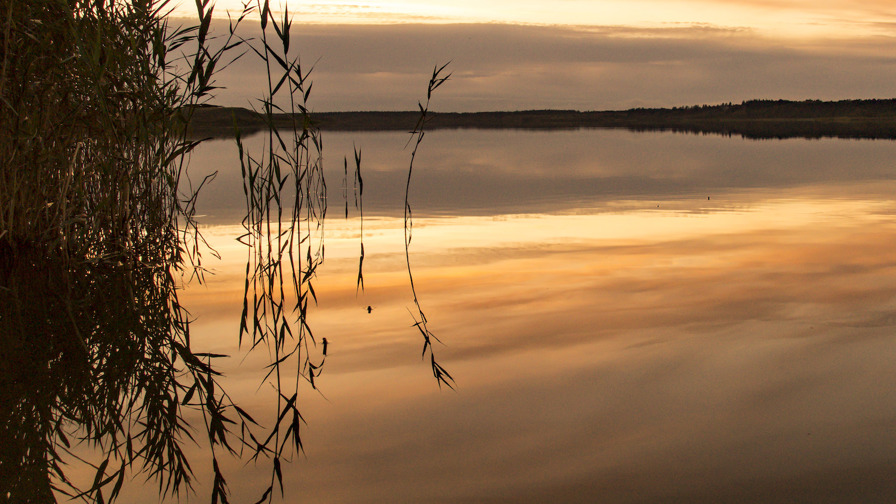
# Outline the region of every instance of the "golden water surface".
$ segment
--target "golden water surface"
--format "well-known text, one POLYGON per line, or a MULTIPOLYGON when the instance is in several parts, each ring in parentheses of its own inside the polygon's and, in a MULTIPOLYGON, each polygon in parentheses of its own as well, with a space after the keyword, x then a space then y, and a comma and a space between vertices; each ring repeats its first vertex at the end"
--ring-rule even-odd
MULTIPOLYGON (((317 338, 330 342, 324 373, 302 397, 305 452, 285 468, 286 502, 350 503, 635 502, 891 502, 896 496, 896 204, 896 146, 893 142, 829 140, 752 141, 735 138, 597 130, 540 132, 436 131, 426 137, 415 167, 411 198, 415 216, 410 257, 417 291, 431 328, 444 344, 434 346, 440 362, 455 377, 457 390, 439 389, 420 353, 423 342, 413 326, 413 306, 404 254, 401 215, 408 156, 402 133, 332 134, 325 138, 330 207, 325 228, 326 258, 315 284, 319 302, 308 319, 317 338), (342 156, 351 156, 353 143, 361 148, 364 181, 364 292, 355 291, 362 228, 352 200, 347 220, 341 195, 342 156)), ((251 411, 266 411, 264 390, 258 392, 264 355, 247 357, 236 345, 247 251, 237 241, 242 193, 228 142, 205 145, 192 159, 197 174, 213 167, 221 172, 207 195, 205 236, 222 255, 206 285, 190 285, 181 299, 194 315, 195 348, 235 355, 226 365, 231 389, 251 411)), ((269 467, 233 463, 229 469, 233 496, 253 503, 270 481, 269 467)))

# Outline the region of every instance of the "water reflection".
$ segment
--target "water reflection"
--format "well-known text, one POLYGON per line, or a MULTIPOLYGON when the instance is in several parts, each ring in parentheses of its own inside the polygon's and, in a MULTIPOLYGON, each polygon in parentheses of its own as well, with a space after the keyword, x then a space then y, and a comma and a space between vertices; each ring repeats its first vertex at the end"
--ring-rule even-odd
MULTIPOLYGON (((351 141, 365 149, 365 293, 356 294, 358 224, 355 217, 328 220, 327 258, 316 286, 320 304, 309 320, 317 335, 330 341, 328 370, 318 383, 325 396, 305 397, 307 458, 288 467, 293 502, 654 502, 661 501, 864 502, 893 499, 896 444, 893 359, 896 355, 896 260, 895 182, 889 180, 896 148, 892 142, 822 141, 754 142, 728 138, 601 131, 550 133, 439 131, 428 135, 415 181, 415 223, 413 257, 416 284, 431 323, 448 345, 440 356, 459 384, 459 393, 440 392, 431 382, 413 330, 401 235, 402 134, 328 135, 326 152, 351 154, 351 141)), ((224 257, 209 285, 187 291, 182 299, 197 317, 193 333, 223 352, 236 341, 244 250, 232 240, 239 227, 228 227, 227 172, 205 211, 219 225, 206 231, 224 257)), ((232 364, 231 379, 249 403, 257 400, 250 359, 232 364)), ((261 485, 266 474, 244 467, 245 484, 232 484, 236 494, 261 485)), ((212 146, 194 157, 194 165, 217 154, 212 146)))
MULTIPOLYGON (((544 213, 598 206, 614 209, 664 207, 662 203, 692 202, 688 209, 717 210, 725 201, 714 197, 724 192, 730 197, 745 190, 758 189, 767 193, 760 197, 774 197, 768 189, 822 190, 836 196, 841 184, 852 185, 889 179, 892 175, 893 142, 825 139, 819 140, 748 141, 730 138, 662 133, 637 133, 621 130, 587 130, 552 132, 496 130, 438 130, 429 134, 421 150, 426 175, 414 180, 414 215, 494 215, 528 213, 544 213)), ((365 210, 371 215, 401 215, 407 159, 407 134, 400 132, 372 133, 327 133, 325 153, 332 198, 339 198, 339 182, 343 177, 343 156, 352 157, 353 145, 364 149, 365 210)), ((206 209, 217 222, 238 220, 240 207, 241 182, 239 170, 223 170, 206 194, 206 209)), ((193 164, 213 169, 232 165, 236 150, 231 141, 219 140, 207 143, 193 164)), ((840 197, 852 197, 844 191, 840 197)))

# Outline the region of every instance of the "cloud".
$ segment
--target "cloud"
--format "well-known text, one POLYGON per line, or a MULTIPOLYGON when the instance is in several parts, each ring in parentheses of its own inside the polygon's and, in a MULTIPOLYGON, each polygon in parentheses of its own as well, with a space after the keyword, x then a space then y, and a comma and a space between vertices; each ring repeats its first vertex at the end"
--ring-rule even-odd
MULTIPOLYGON (((756 98, 827 99, 891 97, 896 74, 896 58, 892 57, 896 39, 885 37, 829 40, 794 40, 772 39, 747 30, 700 25, 677 25, 665 28, 597 27, 580 28, 487 24, 433 25, 408 24, 404 25, 295 25, 292 44, 306 69, 313 67, 311 104, 314 110, 414 110, 434 65, 451 61, 452 80, 437 93, 436 110, 459 111, 548 108, 617 109, 638 106, 669 106, 737 101, 756 98)), ((218 93, 217 103, 246 106, 251 97, 257 97, 264 83, 261 66, 248 54, 221 75, 218 83, 229 88, 218 93)), ((246 36, 257 35, 252 27, 244 32, 246 36)))

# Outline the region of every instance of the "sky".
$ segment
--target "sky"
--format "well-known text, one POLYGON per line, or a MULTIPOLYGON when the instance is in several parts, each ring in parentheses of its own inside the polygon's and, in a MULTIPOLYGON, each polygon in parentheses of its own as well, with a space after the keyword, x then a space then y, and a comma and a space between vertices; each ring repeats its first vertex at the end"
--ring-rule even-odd
MULTIPOLYGON (((328 24, 357 23, 365 24, 406 23, 490 23, 547 25, 655 27, 702 24, 722 27, 754 30, 789 37, 880 33, 886 34, 893 29, 896 7, 893 3, 885 0, 854 1, 848 0, 591 0, 559 0, 548 2, 529 0, 494 0, 486 2, 474 0, 427 0, 410 2, 376 1, 349 3, 337 1, 285 2, 275 0, 269 5, 276 11, 289 10, 299 21, 328 24)), ((242 9, 243 0, 217 0, 216 10, 236 13, 242 9)), ((179 11, 193 14, 192 2, 179 6, 179 11)))
MULTIPOLYGON (((657 0, 596 1, 560 0, 550 2, 453 0, 406 2, 292 2, 288 8, 293 21, 291 56, 299 57, 305 69, 313 67, 310 109, 320 111, 359 110, 412 110, 423 97, 433 67, 450 61, 451 81, 436 94, 433 110, 460 111, 551 109, 597 110, 713 104, 758 99, 810 99, 891 98, 896 80, 896 4, 890 1, 714 0, 661 1, 657 0)), ((256 102, 265 80, 258 64, 247 56, 236 61, 217 81, 222 87, 212 102, 223 105, 248 106, 256 102)), ((220 0, 215 9, 218 34, 226 33, 226 14, 236 15, 241 5, 238 0, 220 0)), ((240 31, 247 38, 259 35, 258 20, 246 19, 240 31)), ((189 16, 192 4, 184 2, 173 15, 189 16)), ((272 9, 281 13, 282 5, 274 3, 272 9)))

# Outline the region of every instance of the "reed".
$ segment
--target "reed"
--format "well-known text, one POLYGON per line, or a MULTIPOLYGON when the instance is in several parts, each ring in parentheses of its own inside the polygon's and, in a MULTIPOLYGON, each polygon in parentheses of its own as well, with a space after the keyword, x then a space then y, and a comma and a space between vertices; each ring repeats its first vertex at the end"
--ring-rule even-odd
MULTIPOLYGON (((252 437, 255 461, 262 455, 272 460, 271 480, 262 496, 269 500, 277 488, 283 493, 281 461, 302 450, 301 429, 304 421, 299 408, 303 383, 317 389, 315 381, 323 371, 327 356, 327 340, 322 338, 319 345, 308 322, 309 309, 316 300, 313 282, 318 268, 325 260, 324 225, 327 208, 327 188, 322 165, 323 140, 307 108, 311 87, 309 71, 304 70, 298 57, 290 57, 290 18, 274 19, 266 2, 258 4, 262 21, 261 37, 257 45, 244 41, 265 64, 269 78, 267 93, 255 111, 265 122, 266 144, 258 154, 247 153, 238 130, 236 136, 247 204, 242 241, 249 249, 240 334, 253 351, 261 347, 274 357, 264 378, 277 392, 276 419, 262 443, 252 437), (292 120, 283 127, 283 114, 292 120)), ((411 156, 405 200, 405 235, 406 255, 410 245, 411 209, 408 198, 414 161, 423 138, 430 99, 434 90, 447 80, 443 66, 435 69, 428 87, 426 105, 420 104, 420 118, 411 136, 414 146, 411 156)), ((418 315, 414 324, 424 337, 423 356, 429 354, 431 367, 438 384, 453 387, 453 378, 435 359, 431 341, 437 340, 429 329, 414 287, 409 255, 407 255, 409 281, 418 315)), ((354 204, 361 218, 361 236, 356 291, 364 289, 363 196, 363 179, 361 175, 361 149, 353 151, 354 171, 351 182, 354 204)), ((348 215, 349 160, 345 157, 342 187, 346 219, 348 215)))
POLYGON ((115 501, 128 472, 143 473, 157 481, 161 495, 176 494, 191 485, 192 473, 183 445, 193 439, 193 429, 184 421, 186 409, 200 410, 207 420, 205 432, 212 443, 223 439, 234 407, 218 385, 213 355, 196 352, 191 348, 188 311, 177 300, 182 276, 203 277, 202 239, 194 218, 195 193, 179 193, 187 179, 186 157, 198 142, 185 136, 192 108, 206 100, 214 87, 212 77, 226 50, 209 50, 208 35, 213 8, 206 1, 197 3, 198 25, 182 28, 168 26, 165 3, 152 0, 36 0, 27 2, 3 2, 0 12, 2 59, 0 63, 0 343, 0 434, 0 487, 5 502, 53 502, 58 494, 93 502, 115 501), (76 461, 94 467, 92 482, 71 481, 65 465, 76 461))
POLYGON ((414 320, 414 327, 418 329, 423 339, 423 347, 421 356, 425 359, 428 352, 430 359, 430 363, 433 374, 439 386, 445 385, 453 389, 455 381, 444 367, 437 362, 432 344, 433 341, 440 341, 431 331, 428 326, 428 321, 420 303, 415 287, 410 258, 410 249, 413 225, 412 210, 409 200, 414 164, 420 146, 425 135, 425 127, 429 117, 429 108, 433 92, 450 78, 450 73, 444 76, 444 72, 449 62, 439 67, 434 67, 432 75, 428 84, 425 104, 418 101, 420 115, 408 141, 408 145, 414 144, 410 156, 404 203, 404 219, 403 223, 405 252, 408 276, 416 312, 411 314, 414 320))
POLYGON ((249 246, 239 340, 255 350, 263 347, 273 358, 262 381, 270 384, 278 394, 272 415, 275 420, 260 438, 251 433, 247 438, 251 459, 257 461, 262 457, 271 460, 271 479, 261 500, 272 500, 276 488, 283 494, 282 461, 302 451, 301 428, 304 421, 299 408, 299 396, 305 383, 316 389, 315 379, 322 373, 326 357, 324 341, 319 348, 308 321, 309 308, 317 301, 313 283, 317 269, 324 260, 324 221, 327 209, 326 188, 322 165, 323 142, 318 130, 313 127, 307 105, 311 89, 309 70, 304 70, 298 56, 290 56, 291 21, 288 15, 276 20, 266 2, 256 4, 261 20, 261 40, 242 42, 266 65, 267 89, 256 110, 266 124, 264 147, 257 153, 249 152, 242 142, 239 129, 236 135, 247 206, 240 241, 249 246), (291 120, 285 127, 275 120, 275 115, 286 113, 291 120))
MULTIPOLYGON (((212 454, 211 502, 228 502, 227 480, 218 460, 223 453, 270 464, 270 482, 260 491, 261 503, 284 491, 282 463, 302 451, 300 392, 315 389, 327 357, 327 339, 317 341, 307 320, 316 299, 313 281, 324 259, 324 221, 328 209, 322 165, 323 141, 307 110, 311 82, 298 57, 291 56, 291 21, 288 14, 277 20, 265 0, 247 7, 212 45, 210 0, 197 0, 197 24, 185 27, 169 27, 166 0, 34 0, 2 3, 0 7, 0 501, 51 502, 63 494, 87 502, 114 502, 125 481, 136 473, 157 481, 160 496, 179 495, 193 486, 193 468, 184 451, 185 443, 206 442, 212 454), (274 421, 264 427, 234 402, 223 387, 215 361, 225 356, 195 351, 190 338, 190 315, 178 298, 184 279, 204 280, 203 254, 214 254, 204 241, 194 213, 201 188, 214 177, 191 182, 186 160, 201 140, 187 136, 193 112, 215 90, 214 75, 241 51, 255 55, 265 63, 268 77, 257 111, 265 119, 265 145, 260 152, 249 152, 235 127, 246 200, 242 242, 249 245, 239 343, 253 351, 264 348, 273 356, 262 381, 274 386, 277 400, 269 414, 274 421), (259 13, 262 38, 240 39, 235 30, 253 12, 259 13), (67 471, 69 462, 93 468, 94 477, 85 482, 71 480, 67 471), (204 418, 201 427, 185 421, 190 411, 204 418), (282 112, 292 119, 285 127, 282 112)), ((429 329, 414 287, 409 256, 411 208, 405 195, 407 268, 418 315, 414 325, 422 334, 438 385, 453 386, 452 377, 435 361, 429 329)), ((407 191, 432 92, 448 78, 436 67, 413 136, 407 191)), ((363 183, 360 150, 354 152, 356 205, 362 217, 361 250, 356 288, 363 289, 363 183)))

